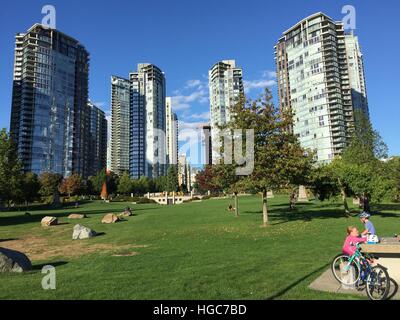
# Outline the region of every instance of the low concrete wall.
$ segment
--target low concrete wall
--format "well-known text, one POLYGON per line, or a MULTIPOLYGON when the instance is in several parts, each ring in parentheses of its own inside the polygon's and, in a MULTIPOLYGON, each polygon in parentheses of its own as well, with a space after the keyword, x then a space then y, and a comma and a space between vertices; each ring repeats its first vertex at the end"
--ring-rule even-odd
POLYGON ((361 244, 362 251, 368 253, 372 254, 378 258, 377 263, 386 268, 389 274, 390 278, 394 280, 398 286, 400 283, 400 242, 395 238, 382 238, 380 243, 376 244, 361 244))

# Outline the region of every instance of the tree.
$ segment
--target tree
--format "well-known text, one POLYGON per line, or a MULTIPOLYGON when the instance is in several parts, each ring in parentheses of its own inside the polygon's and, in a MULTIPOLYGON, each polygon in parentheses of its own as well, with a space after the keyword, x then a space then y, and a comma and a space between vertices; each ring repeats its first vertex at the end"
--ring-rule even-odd
POLYGON ((289 129, 293 123, 291 111, 285 110, 279 110, 273 105, 271 91, 267 88, 263 96, 253 101, 245 102, 243 98, 232 108, 231 113, 233 115, 230 128, 245 129, 254 129, 254 171, 248 176, 244 177, 241 183, 245 188, 262 193, 263 225, 267 227, 268 221, 268 211, 267 192, 270 190, 277 190, 293 183, 298 172, 304 170, 302 167, 309 157, 305 150, 301 148, 297 139, 289 129))
POLYGON ((24 175, 24 177, 22 189, 22 199, 25 203, 25 204, 27 208, 28 204, 32 202, 39 197, 40 183, 37 175, 31 172, 29 172, 24 175))
POLYGON ((108 194, 112 195, 118 191, 119 180, 119 176, 115 173, 111 171, 106 175, 106 181, 108 194))
POLYGON ((51 196, 52 198, 52 204, 54 205, 58 205, 59 203, 59 187, 63 178, 62 175, 54 173, 47 172, 43 172, 39 177, 40 184, 41 186, 39 191, 40 195, 45 196, 51 196))
POLYGON ((214 167, 211 165, 206 165, 204 169, 198 172, 196 176, 196 181, 198 188, 198 190, 202 193, 208 192, 209 191, 212 193, 217 193, 221 191, 222 191, 222 189, 217 183, 214 178, 215 170, 214 172, 214 167))
POLYGON ((83 179, 76 173, 62 180, 61 184, 59 188, 60 192, 67 195, 70 197, 73 195, 77 195, 83 192, 84 188, 84 184, 83 179))
POLYGON ((132 191, 132 183, 128 172, 124 172, 120 178, 119 181, 118 188, 118 192, 124 195, 129 195, 132 191))
POLYGON ((175 165, 170 165, 167 172, 166 190, 169 192, 179 191, 178 190, 179 187, 178 182, 178 176, 177 172, 176 167, 175 165))
POLYGON ((22 169, 22 165, 18 158, 18 155, 16 145, 12 139, 7 133, 5 129, 0 131, 0 203, 3 202, 7 203, 8 207, 10 207, 12 201, 16 202, 21 199, 22 195, 23 178, 22 169))
POLYGON ((364 164, 373 162, 388 157, 388 148, 378 132, 374 130, 370 121, 366 113, 361 110, 354 110, 355 118, 355 127, 349 144, 345 149, 343 153, 342 158, 345 162, 355 164, 364 164))
POLYGON ((106 174, 106 170, 104 169, 100 171, 94 176, 91 176, 89 177, 87 182, 88 186, 88 191, 90 194, 94 194, 98 195, 101 193, 103 184, 107 179, 106 174))
POLYGON ((318 166, 314 167, 309 177, 308 185, 317 199, 321 201, 324 201, 332 197, 337 195, 340 191, 338 181, 335 177, 333 169, 331 165, 324 165, 322 166, 318 166))
POLYGON ((400 157, 396 157, 391 160, 388 164, 389 173, 388 171, 389 176, 391 176, 393 180, 393 192, 392 199, 396 201, 400 201, 400 157))
POLYGON ((213 167, 213 180, 216 186, 217 185, 222 189, 224 193, 233 193, 235 205, 234 206, 235 212, 235 216, 238 218, 239 214, 238 193, 244 188, 238 182, 241 181, 241 177, 236 174, 237 165, 233 164, 220 164, 213 167))
POLYGON ((335 171, 341 180, 342 189, 346 186, 355 195, 361 200, 364 211, 370 212, 370 200, 380 201, 380 200, 390 188, 390 181, 383 175, 383 167, 380 159, 387 158, 388 149, 378 132, 374 130, 370 121, 366 114, 360 110, 355 110, 355 129, 349 144, 345 149, 339 161, 337 159, 335 171))
POLYGON ((156 178, 149 181, 150 191, 153 192, 163 192, 167 190, 167 176, 160 176, 156 178))

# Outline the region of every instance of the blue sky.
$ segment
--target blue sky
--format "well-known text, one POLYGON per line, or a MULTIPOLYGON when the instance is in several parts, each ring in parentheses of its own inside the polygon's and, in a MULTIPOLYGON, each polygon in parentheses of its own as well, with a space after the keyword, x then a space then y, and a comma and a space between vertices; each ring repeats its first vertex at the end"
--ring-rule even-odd
POLYGON ((174 97, 174 107, 181 122, 181 128, 195 127, 207 121, 209 112, 207 78, 208 70, 216 61, 235 58, 237 65, 243 67, 246 90, 251 97, 259 94, 264 86, 269 85, 276 97, 276 86, 274 76, 274 45, 284 31, 303 18, 320 10, 337 20, 342 20, 342 6, 349 4, 356 8, 356 31, 364 54, 368 95, 373 124, 389 146, 390 154, 400 154, 399 123, 400 119, 399 92, 400 65, 398 61, 400 50, 398 19, 400 4, 398 0, 327 1, 305 0, 266 1, 240 0, 197 1, 191 0, 115 1, 52 1, 16 0, 0 2, 0 127, 9 127, 11 100, 14 37, 17 32, 25 32, 33 23, 42 21, 41 9, 44 4, 55 5, 57 16, 57 29, 79 40, 91 54, 90 71, 90 98, 108 112, 110 103, 110 75, 128 76, 129 72, 135 70, 138 62, 153 62, 165 72, 167 80, 167 94, 174 97))

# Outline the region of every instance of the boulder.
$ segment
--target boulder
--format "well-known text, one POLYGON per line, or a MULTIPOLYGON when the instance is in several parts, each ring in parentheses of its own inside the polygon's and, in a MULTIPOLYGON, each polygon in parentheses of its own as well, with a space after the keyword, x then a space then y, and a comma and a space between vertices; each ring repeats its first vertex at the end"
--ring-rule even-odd
POLYGON ((101 222, 107 224, 114 223, 121 220, 119 218, 117 215, 113 214, 110 213, 110 214, 105 215, 102 220, 101 222))
POLYGON ((95 236, 96 236, 96 232, 93 230, 89 228, 79 224, 78 224, 74 226, 73 231, 72 239, 75 240, 80 239, 84 239, 91 238, 95 236))
POLYGON ((70 214, 68 217, 68 219, 83 219, 88 217, 84 214, 70 214))
POLYGON ((58 223, 58 219, 54 217, 49 216, 45 216, 47 217, 44 217, 41 221, 42 226, 50 226, 57 225, 58 223))
POLYGON ((0 247, 0 272, 22 272, 27 271, 32 269, 32 264, 28 257, 24 254, 20 252, 13 250, 0 247))
POLYGON ((128 207, 126 208, 125 208, 124 212, 123 212, 119 215, 123 217, 128 217, 133 215, 132 210, 128 207))

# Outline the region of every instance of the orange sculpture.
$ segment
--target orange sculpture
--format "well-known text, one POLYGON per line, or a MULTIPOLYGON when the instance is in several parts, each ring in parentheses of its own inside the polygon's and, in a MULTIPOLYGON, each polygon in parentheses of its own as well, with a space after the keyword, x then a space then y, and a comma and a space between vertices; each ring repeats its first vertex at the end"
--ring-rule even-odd
POLYGON ((107 179, 110 175, 110 171, 106 170, 106 178, 102 186, 101 197, 104 201, 108 199, 107 183, 107 179))

